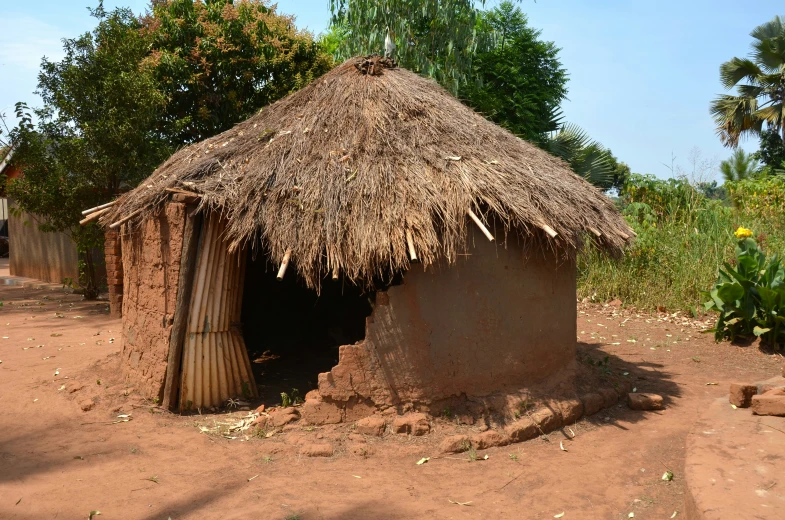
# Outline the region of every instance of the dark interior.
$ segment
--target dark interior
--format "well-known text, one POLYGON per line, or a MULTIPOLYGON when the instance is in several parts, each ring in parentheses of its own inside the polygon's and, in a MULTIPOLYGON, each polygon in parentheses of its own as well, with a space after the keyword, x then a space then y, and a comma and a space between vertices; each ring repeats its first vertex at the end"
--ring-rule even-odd
POLYGON ((256 259, 249 253, 245 275, 242 314, 242 329, 262 403, 268 406, 281 404, 281 393, 286 392, 291 398, 294 388, 301 399, 311 390, 317 387, 317 378, 319 373, 328 371, 338 363, 338 346, 355 343, 365 338, 365 319, 371 314, 374 295, 340 279, 327 278, 322 281, 320 294, 304 285, 291 264, 283 281, 276 280, 277 267, 268 262, 266 255, 259 254, 256 259))

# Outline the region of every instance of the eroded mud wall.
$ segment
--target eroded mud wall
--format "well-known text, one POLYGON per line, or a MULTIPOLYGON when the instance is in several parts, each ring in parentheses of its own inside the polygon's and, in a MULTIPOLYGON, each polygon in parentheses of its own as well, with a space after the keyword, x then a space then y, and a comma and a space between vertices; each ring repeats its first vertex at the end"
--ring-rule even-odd
POLYGON ((136 232, 122 236, 123 280, 124 292, 122 309, 124 338, 123 359, 123 371, 128 381, 144 395, 151 398, 160 397, 162 393, 169 349, 169 344, 177 294, 186 212, 185 204, 168 203, 157 218, 150 218, 136 232))
POLYGON ((456 396, 479 396, 531 387, 559 378, 572 369, 575 360, 576 338, 576 272, 574 264, 538 254, 526 257, 522 246, 514 236, 506 244, 490 243, 478 233, 470 238, 469 255, 461 257, 455 265, 424 271, 417 266, 405 275, 404 284, 377 295, 377 305, 369 319, 365 342, 341 347, 339 364, 330 372, 319 375, 319 391, 323 399, 347 403, 368 403, 382 408, 408 403, 429 403, 456 396))

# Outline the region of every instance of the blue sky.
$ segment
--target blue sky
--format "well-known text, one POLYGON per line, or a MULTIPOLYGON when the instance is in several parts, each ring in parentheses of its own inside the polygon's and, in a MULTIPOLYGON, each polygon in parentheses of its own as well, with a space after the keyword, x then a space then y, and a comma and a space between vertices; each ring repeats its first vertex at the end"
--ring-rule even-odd
MULTIPOLYGON (((785 5, 771 0, 692 0, 647 2, 634 0, 524 0, 520 5, 527 14, 531 25, 542 30, 542 38, 556 42, 561 49, 561 59, 570 76, 568 102, 562 107, 567 120, 579 125, 631 166, 633 171, 667 177, 672 173, 663 163, 671 164, 672 154, 683 172, 691 172, 690 158, 697 149, 704 161, 719 161, 730 154, 716 139, 708 105, 712 98, 723 91, 718 78, 719 65, 734 56, 746 55, 751 41, 748 35, 753 28, 778 14, 785 15, 785 5)), ((75 36, 90 29, 93 24, 85 6, 98 4, 87 0, 39 0, 31 3, 4 1, 0 21, 0 111, 10 114, 16 101, 22 100, 34 105, 40 101, 33 95, 40 58, 45 55, 53 60, 61 56, 61 38, 75 36)), ((279 11, 297 15, 297 25, 318 33, 326 29, 329 16, 328 0, 278 0, 279 11)), ((147 0, 107 1, 105 7, 126 6, 140 14, 147 6, 147 0)), ((756 150, 757 143, 750 141, 743 144, 747 150, 756 150)), ((716 175, 713 168, 702 175, 716 175)))

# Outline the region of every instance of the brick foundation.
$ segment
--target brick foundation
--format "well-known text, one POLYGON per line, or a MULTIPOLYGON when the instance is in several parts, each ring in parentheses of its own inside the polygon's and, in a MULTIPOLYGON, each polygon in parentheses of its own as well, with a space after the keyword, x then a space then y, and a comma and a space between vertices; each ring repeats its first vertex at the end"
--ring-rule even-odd
POLYGON ((123 276, 122 255, 121 240, 119 232, 114 230, 108 230, 105 235, 105 241, 104 245, 110 305, 110 316, 114 318, 118 318, 122 316, 123 294, 123 276))

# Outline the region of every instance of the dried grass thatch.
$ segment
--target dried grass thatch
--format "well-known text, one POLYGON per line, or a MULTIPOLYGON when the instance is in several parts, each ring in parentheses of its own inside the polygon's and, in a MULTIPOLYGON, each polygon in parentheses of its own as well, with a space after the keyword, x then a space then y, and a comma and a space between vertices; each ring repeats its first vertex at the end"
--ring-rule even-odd
POLYGON ((273 104, 228 131, 178 151, 137 188, 123 196, 101 220, 105 225, 133 214, 136 221, 157 210, 174 187, 201 194, 200 209, 218 211, 229 221, 225 238, 234 249, 250 243, 262 245, 274 262, 280 262, 289 248, 295 268, 308 285, 317 288, 322 278, 337 270, 359 284, 409 268, 406 232, 410 231, 419 260, 428 265, 443 257, 452 262, 465 247, 469 210, 502 223, 539 247, 548 247, 572 257, 590 235, 596 244, 612 253, 620 253, 632 232, 606 196, 570 170, 567 164, 481 117, 433 82, 378 58, 352 58, 305 88, 273 104), (556 231, 555 238, 544 234, 547 226, 556 231))

